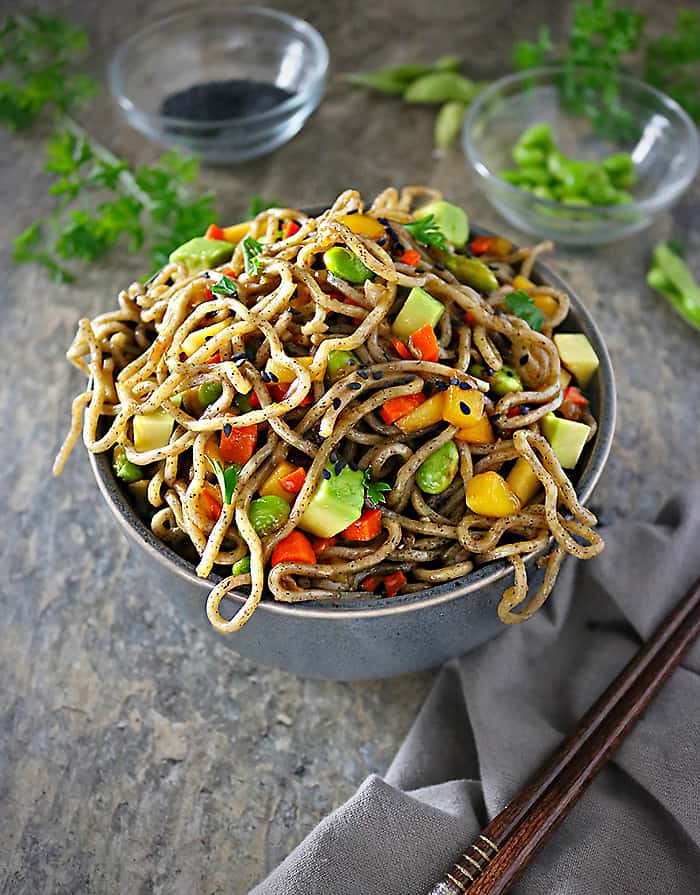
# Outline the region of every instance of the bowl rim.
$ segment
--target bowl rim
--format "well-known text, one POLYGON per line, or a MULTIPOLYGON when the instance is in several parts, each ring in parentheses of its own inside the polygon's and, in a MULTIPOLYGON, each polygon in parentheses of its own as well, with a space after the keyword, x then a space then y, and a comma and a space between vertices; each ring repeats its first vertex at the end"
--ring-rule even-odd
POLYGON ((316 93, 326 80, 329 64, 329 50, 324 38, 316 28, 304 19, 270 7, 248 4, 235 7, 227 14, 226 24, 230 26, 236 23, 236 14, 252 14, 284 24, 292 31, 302 34, 309 40, 315 55, 315 71, 311 74, 309 84, 269 110, 226 119, 205 119, 194 121, 190 119, 149 112, 134 102, 126 93, 123 74, 128 54, 140 40, 177 21, 209 12, 221 14, 222 8, 220 4, 209 2, 201 5, 190 5, 179 9, 148 24, 132 34, 118 45, 108 65, 108 81, 113 98, 126 114, 138 116, 149 121, 190 131, 238 126, 248 127, 252 125, 265 123, 293 113, 313 101, 316 93))
MULTIPOLYGON (((330 620, 360 619, 421 610, 469 595, 476 595, 482 588, 498 581, 512 572, 512 566, 505 560, 496 560, 479 567, 465 576, 416 592, 396 597, 391 600, 371 599, 366 601, 286 603, 269 599, 260 601, 255 614, 268 612, 330 620)), ((577 332, 586 332, 601 362, 597 374, 599 385, 598 427, 590 455, 576 485, 579 500, 585 504, 599 480, 611 450, 614 435, 617 403, 614 374, 610 357, 599 328, 587 308, 569 285, 537 259, 531 275, 535 282, 546 282, 568 294, 577 332)), ((117 482, 109 460, 109 451, 101 454, 88 453, 89 462, 101 494, 123 530, 145 553, 206 596, 215 582, 223 578, 217 575, 201 578, 197 576, 193 565, 157 538, 136 513, 117 482)), ((232 592, 225 599, 242 606, 246 595, 232 592)), ((474 236, 492 236, 494 232, 471 225, 470 230, 474 236)), ((526 563, 531 565, 540 550, 526 557, 526 563)))
POLYGON ((649 197, 622 205, 577 205, 541 198, 501 178, 489 166, 472 141, 471 134, 476 120, 481 111, 494 96, 504 89, 533 78, 552 79, 565 71, 565 66, 545 66, 508 75, 497 80, 481 91, 469 107, 462 129, 461 138, 463 149, 471 166, 484 182, 496 184, 514 196, 528 201, 531 205, 542 208, 569 211, 592 218, 598 216, 615 219, 620 213, 628 214, 632 212, 653 213, 666 207, 685 191, 696 175, 700 161, 700 140, 697 127, 685 110, 673 99, 658 89, 637 78, 626 75, 619 76, 620 83, 640 90, 655 98, 683 124, 688 141, 689 159, 681 177, 649 197))

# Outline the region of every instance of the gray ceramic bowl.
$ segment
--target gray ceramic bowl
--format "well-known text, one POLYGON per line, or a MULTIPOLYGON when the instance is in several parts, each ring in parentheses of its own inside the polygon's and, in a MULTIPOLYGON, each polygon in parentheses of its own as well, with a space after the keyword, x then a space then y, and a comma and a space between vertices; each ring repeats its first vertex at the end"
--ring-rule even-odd
MULTIPOLYGON (((145 579, 176 605, 175 619, 180 618, 208 631, 236 652, 258 663, 276 666, 300 676, 344 680, 386 677, 433 667, 467 651, 506 630, 495 611, 503 590, 512 582, 511 566, 505 561, 491 562, 461 579, 390 600, 378 598, 344 604, 316 603, 287 604, 264 599, 242 631, 223 637, 212 630, 205 614, 206 597, 217 575, 205 580, 198 578, 192 565, 155 537, 133 509, 115 477, 107 454, 90 455, 90 462, 101 493, 124 531, 135 545, 134 559, 142 565, 145 579)), ((588 311, 566 284, 538 262, 531 278, 538 283, 546 282, 568 293, 572 309, 559 330, 584 332, 600 359, 600 367, 588 390, 593 412, 599 423, 597 434, 585 450, 575 485, 579 497, 585 504, 598 481, 611 448, 615 422, 616 400, 613 370, 602 336, 588 311)), ((245 597, 232 596, 230 606, 222 605, 222 612, 233 614, 245 597)), ((533 556, 527 561, 530 577, 536 575, 533 556)), ((473 228, 475 235, 489 234, 473 228)))

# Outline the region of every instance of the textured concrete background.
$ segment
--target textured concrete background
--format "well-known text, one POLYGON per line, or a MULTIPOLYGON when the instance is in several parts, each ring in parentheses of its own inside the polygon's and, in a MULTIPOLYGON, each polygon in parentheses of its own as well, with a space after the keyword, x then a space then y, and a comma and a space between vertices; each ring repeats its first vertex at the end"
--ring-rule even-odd
MULTIPOLYGON (((352 685, 305 681, 241 661, 208 631, 184 628, 160 593, 146 592, 91 478, 84 454, 78 449, 61 480, 50 480, 51 459, 66 429, 70 399, 83 382, 62 358, 78 318, 112 307, 117 289, 144 272, 141 259, 115 255, 70 288, 51 285, 39 270, 11 268, 9 240, 48 207, 41 140, 36 135, 7 138, 0 141, 0 460, 4 573, 0 585, 0 888, 3 895, 145 893, 243 893, 276 864, 323 815, 341 802, 369 772, 383 772, 429 686, 431 675, 352 685)), ((616 370, 620 397, 619 426, 614 452, 595 499, 606 517, 651 516, 667 494, 700 477, 697 412, 700 405, 699 340, 644 284, 643 275, 652 243, 673 234, 686 240, 692 257, 699 257, 698 183, 673 211, 643 235, 601 250, 558 253, 552 267, 571 281, 604 329, 616 370)), ((218 191, 221 220, 236 220, 252 191, 300 205, 317 205, 350 184, 371 193, 390 183, 431 183, 468 208, 473 220, 523 238, 503 225, 478 194, 459 154, 438 160, 431 155, 431 113, 348 89, 336 81, 300 136, 273 155, 235 169, 205 172, 203 180, 218 191)), ((307 0, 275 4, 305 16, 323 32, 331 49, 333 73, 455 52, 465 54, 474 77, 487 79, 505 71, 511 41, 550 20, 555 34, 563 32, 567 6, 545 2, 429 3, 400 0, 371 4, 307 0)), ((141 23, 179 5, 176 0, 79 2, 52 3, 52 9, 89 25, 101 66, 116 43, 141 23)), ((152 159, 157 150, 127 128, 105 94, 84 119, 96 136, 134 163, 152 159)), ((643 1, 656 29, 669 25, 677 6, 643 1)))

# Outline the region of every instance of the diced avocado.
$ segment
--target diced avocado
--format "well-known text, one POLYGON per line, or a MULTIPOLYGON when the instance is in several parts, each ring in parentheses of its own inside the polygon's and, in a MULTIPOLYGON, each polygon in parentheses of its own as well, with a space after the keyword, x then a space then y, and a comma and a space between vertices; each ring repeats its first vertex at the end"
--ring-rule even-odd
POLYGON ((147 477, 147 471, 145 467, 137 465, 128 460, 125 450, 121 445, 116 445, 113 450, 112 463, 116 476, 126 483, 134 483, 147 477))
POLYGON ((350 372, 355 371, 360 364, 358 359, 352 352, 344 350, 333 350, 328 354, 327 365, 327 372, 330 380, 333 382, 350 372))
POLYGON ((160 408, 150 414, 136 414, 133 419, 134 448, 139 452, 145 452, 154 450, 164 447, 168 444, 173 429, 174 419, 164 410, 160 408))
POLYGON ((562 362, 576 378, 579 385, 584 389, 599 366, 599 360, 589 341, 583 333, 561 333, 554 336, 554 340, 562 362))
POLYGON ((362 471, 345 467, 337 476, 331 467, 327 469, 328 477, 323 476, 307 508, 299 521, 299 527, 318 537, 333 537, 361 517, 365 496, 362 471))
POLYGON ((221 382, 215 381, 209 381, 204 383, 199 387, 198 394, 198 398, 201 405, 204 408, 215 402, 223 394, 223 386, 221 382))
POLYGON ((568 469, 575 468, 590 432, 590 426, 579 422, 569 420, 556 416, 550 412, 543 417, 541 423, 542 431, 563 468, 568 469))
POLYGON ((496 395, 502 396, 510 392, 521 391, 523 387, 521 379, 517 372, 512 367, 504 365, 501 369, 494 374, 491 381, 491 387, 496 395))
POLYGON ((469 223, 467 215, 462 208, 446 201, 440 200, 428 204, 417 209, 414 213, 414 218, 423 218, 432 215, 436 224, 450 243, 457 248, 461 247, 466 243, 469 233, 469 223))
POLYGON ((455 254, 446 257, 444 262, 447 268, 462 282, 481 292, 490 292, 498 288, 499 283, 493 271, 479 259, 467 257, 463 255, 455 254))
POLYGON ((171 262, 183 264, 190 274, 218 266, 231 258, 233 251, 233 244, 227 241, 212 239, 205 237, 195 237, 177 248, 168 256, 171 262))
POLYGON ((392 325, 392 329, 396 336, 405 341, 417 330, 426 324, 435 327, 444 313, 445 308, 443 304, 419 287, 413 287, 404 304, 392 325))

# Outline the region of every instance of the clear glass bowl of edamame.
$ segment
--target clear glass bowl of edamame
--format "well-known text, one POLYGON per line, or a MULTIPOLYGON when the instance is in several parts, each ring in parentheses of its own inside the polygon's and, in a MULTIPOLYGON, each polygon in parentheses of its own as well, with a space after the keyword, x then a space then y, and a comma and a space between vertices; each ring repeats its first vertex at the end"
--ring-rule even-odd
POLYGON ((679 198, 697 172, 700 155, 697 127, 675 101, 641 81, 626 77, 620 78, 619 103, 629 122, 625 135, 614 139, 598 136, 589 120, 569 113, 560 91, 563 69, 550 68, 519 73, 499 80, 483 91, 470 107, 461 136, 465 152, 489 200, 507 220, 520 229, 569 245, 589 245, 607 243, 641 230, 679 198), (500 175, 516 168, 512 152, 524 132, 537 123, 548 123, 560 157, 585 162, 599 162, 617 153, 629 153, 634 164, 635 183, 618 192, 617 204, 595 204, 584 196, 564 196, 553 200, 552 181, 546 181, 533 193, 534 184, 521 181, 513 174, 500 175))

